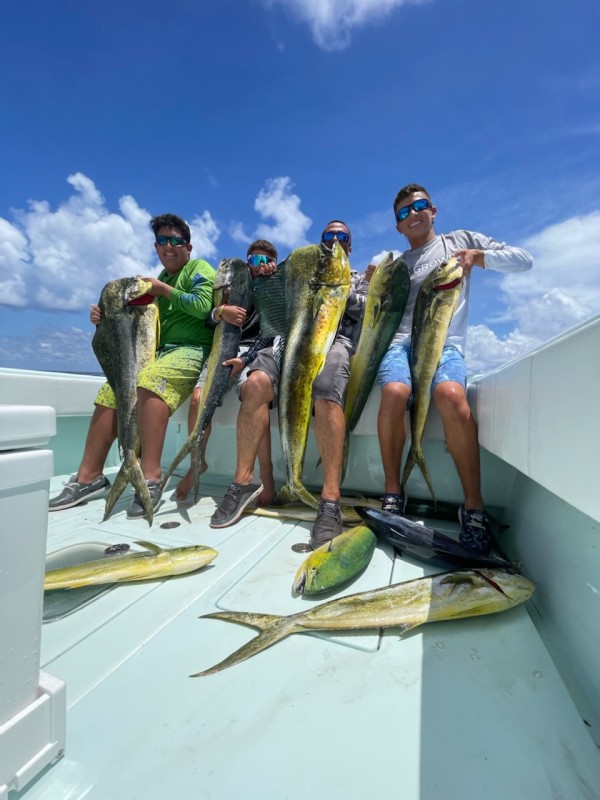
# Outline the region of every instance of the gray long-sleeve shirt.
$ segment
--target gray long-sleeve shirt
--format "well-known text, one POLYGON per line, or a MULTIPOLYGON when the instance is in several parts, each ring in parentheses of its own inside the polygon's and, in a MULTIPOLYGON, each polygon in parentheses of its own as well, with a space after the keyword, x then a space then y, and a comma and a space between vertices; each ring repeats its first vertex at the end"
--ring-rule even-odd
MULTIPOLYGON (((484 251, 484 264, 486 269, 507 273, 526 271, 532 267, 532 258, 528 252, 518 247, 512 247, 480 233, 462 230, 458 230, 447 234, 437 234, 433 240, 418 248, 405 251, 403 257, 408 266, 411 279, 410 293, 406 309, 398 330, 391 344, 408 344, 411 338, 413 317, 417 296, 422 283, 430 272, 451 257, 454 252, 463 249, 478 249, 484 251)), ((467 326, 470 279, 469 274, 463 281, 457 307, 451 322, 445 345, 452 345, 464 354, 467 326)))

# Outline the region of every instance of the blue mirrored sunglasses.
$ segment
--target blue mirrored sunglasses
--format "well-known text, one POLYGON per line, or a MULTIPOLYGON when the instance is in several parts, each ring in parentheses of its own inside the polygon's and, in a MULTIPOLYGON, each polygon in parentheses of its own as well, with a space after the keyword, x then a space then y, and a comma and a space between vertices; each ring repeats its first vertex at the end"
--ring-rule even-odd
POLYGON ((345 243, 349 242, 350 238, 349 234, 345 232, 341 231, 327 231, 322 234, 321 241, 325 243, 332 242, 336 237, 339 242, 343 242, 345 243))
POLYGON ((398 222, 404 221, 409 215, 412 208, 416 213, 432 207, 431 202, 425 198, 420 198, 407 205, 400 208, 395 214, 396 218, 398 222))
POLYGON ((169 244, 174 247, 189 243, 185 239, 179 236, 171 236, 157 235, 156 238, 156 243, 162 246, 169 244))
POLYGON ((248 256, 248 266, 257 267, 275 261, 275 259, 269 256, 263 255, 252 255, 248 256))

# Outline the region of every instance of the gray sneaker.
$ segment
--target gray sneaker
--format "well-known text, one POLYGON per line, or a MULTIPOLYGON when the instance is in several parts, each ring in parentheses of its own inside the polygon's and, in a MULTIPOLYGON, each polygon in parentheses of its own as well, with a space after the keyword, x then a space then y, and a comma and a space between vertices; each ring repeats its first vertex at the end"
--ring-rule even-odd
POLYGON ((210 528, 219 528, 226 527, 233 524, 238 521, 247 505, 257 498, 263 488, 262 483, 258 484, 251 483, 247 485, 232 482, 229 486, 221 502, 210 519, 210 528))
POLYGON ((343 532, 342 518, 339 503, 333 501, 321 499, 320 505, 315 522, 312 529, 310 539, 310 545, 314 550, 343 532))
MULTIPOLYGON (((155 513, 161 503, 161 498, 162 494, 160 490, 161 485, 161 481, 155 481, 147 480, 146 482, 152 502, 153 510, 155 513)), ((144 517, 146 513, 141 503, 140 497, 136 492, 133 500, 127 512, 127 518, 135 518, 144 517)))
POLYGON ((64 488, 60 494, 49 502, 49 511, 56 511, 66 509, 77 505, 95 497, 105 493, 111 486, 110 482, 103 474, 90 483, 79 482, 76 475, 72 475, 70 480, 64 483, 64 488))

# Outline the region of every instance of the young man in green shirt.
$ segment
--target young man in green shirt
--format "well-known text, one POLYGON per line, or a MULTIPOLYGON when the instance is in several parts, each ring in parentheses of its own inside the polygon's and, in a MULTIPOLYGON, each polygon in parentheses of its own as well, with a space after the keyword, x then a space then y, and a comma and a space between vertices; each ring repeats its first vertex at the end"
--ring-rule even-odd
MULTIPOLYGON (((150 293, 155 297, 159 309, 160 337, 156 361, 140 371, 137 381, 137 409, 141 451, 141 467, 156 511, 160 503, 161 457, 169 417, 191 394, 212 345, 213 331, 204 323, 211 313, 215 270, 206 261, 190 258, 192 247, 189 227, 183 219, 173 214, 165 214, 153 218, 150 223, 155 236, 155 248, 164 269, 157 278, 145 278, 153 284, 150 293)), ((117 433, 116 397, 107 382, 98 392, 81 463, 77 474, 71 478, 59 496, 50 501, 49 511, 66 509, 100 494, 109 489, 110 483, 103 473, 104 463, 117 433)), ((137 493, 126 515, 133 518, 145 516, 137 493)), ((100 308, 94 304, 89 318, 96 325, 100 320, 100 308)))

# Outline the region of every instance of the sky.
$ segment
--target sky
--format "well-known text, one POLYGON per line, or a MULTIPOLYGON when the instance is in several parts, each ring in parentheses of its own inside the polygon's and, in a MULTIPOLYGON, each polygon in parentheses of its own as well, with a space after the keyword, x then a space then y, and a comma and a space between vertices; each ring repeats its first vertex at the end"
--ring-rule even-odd
POLYGON ((294 247, 318 241, 322 229, 332 218, 345 220, 353 233, 352 267, 362 272, 380 253, 407 247, 395 228, 392 206, 396 191, 411 181, 427 186, 437 208, 436 231, 473 230, 530 250, 535 262, 531 272, 512 275, 473 270, 466 358, 471 377, 506 363, 600 313, 600 6, 593 0, 392 0, 175 0, 167 4, 146 0, 56 0, 52 4, 21 0, 3 7, 0 59, 3 92, 0 131, 0 366, 65 371, 100 371, 91 349, 90 307, 107 281, 132 274, 157 275, 159 270, 148 220, 167 211, 183 216, 192 225, 193 254, 217 266, 222 257, 244 256, 249 242, 258 237, 274 241, 282 258, 294 247))

